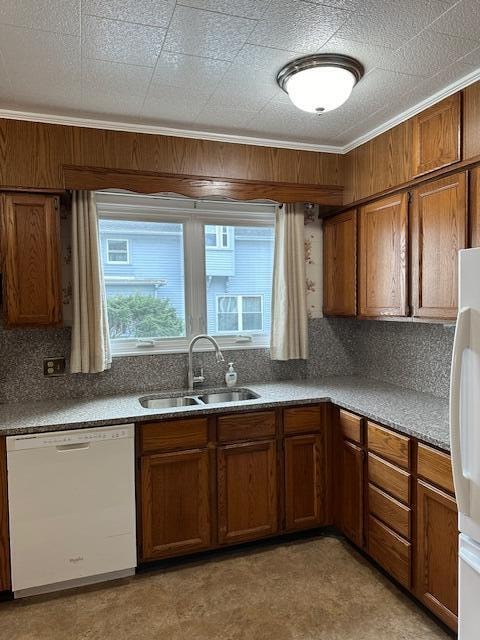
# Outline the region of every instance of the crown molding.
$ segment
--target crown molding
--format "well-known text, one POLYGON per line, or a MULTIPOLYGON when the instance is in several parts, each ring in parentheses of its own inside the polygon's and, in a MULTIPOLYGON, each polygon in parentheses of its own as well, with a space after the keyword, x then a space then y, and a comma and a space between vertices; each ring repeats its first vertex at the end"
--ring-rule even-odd
POLYGON ((167 127, 150 124, 133 123, 105 120, 83 117, 59 115, 0 108, 0 118, 79 127, 168 136, 237 144, 336 154, 345 154, 405 121, 447 97, 480 80, 480 68, 475 70, 427 98, 345 145, 339 146, 297 142, 266 138, 167 127))

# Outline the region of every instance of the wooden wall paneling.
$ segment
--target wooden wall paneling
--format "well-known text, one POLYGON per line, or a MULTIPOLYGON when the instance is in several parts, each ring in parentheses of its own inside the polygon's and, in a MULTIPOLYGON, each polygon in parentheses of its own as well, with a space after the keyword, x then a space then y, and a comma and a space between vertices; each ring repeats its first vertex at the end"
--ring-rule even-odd
POLYGON ((480 82, 477 82, 463 89, 463 112, 462 116, 463 122, 463 140, 462 159, 466 160, 480 156, 480 82))
POLYGON ((9 533, 8 499, 7 482, 7 469, 6 446, 6 441, 5 437, 0 437, 0 592, 10 590, 10 556, 9 533))
POLYGON ((414 190, 412 217, 412 268, 411 272, 413 313, 415 317, 429 318, 452 319, 456 318, 458 301, 458 250, 466 247, 467 237, 467 196, 465 171, 452 176, 431 182, 414 190))
POLYGON ((355 316, 357 308, 357 213, 354 209, 325 220, 323 228, 323 253, 324 315, 355 316))
POLYGON ((413 158, 412 163, 412 172, 415 177, 459 161, 461 157, 461 93, 456 93, 416 115, 412 121, 413 158))
MULTIPOLYGON (((480 247, 480 166, 476 166, 469 173, 469 245, 471 247, 480 247)), ((480 115, 479 117, 479 129, 480 127, 480 115)))
POLYGON ((408 316, 407 277, 408 211, 408 197, 406 193, 401 193, 361 207, 359 215, 359 232, 358 251, 359 273, 359 315, 367 317, 390 316, 408 316))

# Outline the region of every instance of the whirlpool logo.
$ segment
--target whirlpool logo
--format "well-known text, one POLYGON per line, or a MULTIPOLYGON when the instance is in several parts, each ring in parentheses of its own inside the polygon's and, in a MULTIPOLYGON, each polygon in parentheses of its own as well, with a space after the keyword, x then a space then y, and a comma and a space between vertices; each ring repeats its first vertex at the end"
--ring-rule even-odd
POLYGON ((80 562, 84 561, 84 557, 80 556, 76 556, 78 557, 69 558, 69 563, 76 564, 80 562))

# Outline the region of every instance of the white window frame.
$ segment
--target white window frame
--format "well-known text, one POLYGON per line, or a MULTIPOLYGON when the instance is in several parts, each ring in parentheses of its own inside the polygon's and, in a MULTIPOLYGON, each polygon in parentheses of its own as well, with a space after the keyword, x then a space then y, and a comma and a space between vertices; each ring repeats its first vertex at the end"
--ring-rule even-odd
POLYGON ((217 294, 215 304, 215 315, 216 335, 227 335, 232 332, 221 331, 219 328, 218 315, 219 317, 218 302, 219 298, 235 298, 237 301, 237 309, 238 327, 237 332, 242 334, 249 335, 262 334, 264 331, 264 296, 261 294, 217 294), (249 330, 243 328, 243 298, 259 298, 261 302, 261 310, 260 310, 262 321, 261 329, 249 330))
MULTIPOLYGON (((183 224, 183 244, 185 303, 185 336, 176 338, 142 339, 117 339, 112 341, 112 353, 113 357, 179 352, 187 352, 189 343, 192 337, 201 333, 207 333, 207 310, 204 225, 222 226, 273 227, 275 219, 275 205, 271 203, 232 203, 220 200, 212 202, 198 201, 183 197, 141 196, 124 192, 97 192, 96 197, 99 219, 160 222, 183 224)), ((230 334, 216 332, 215 337, 222 350, 235 349, 268 348, 270 343, 270 334, 249 331, 230 334)), ((196 351, 209 351, 214 348, 206 341, 202 341, 195 346, 196 351)), ((264 327, 264 316, 263 295, 262 300, 262 323, 264 327)))
POLYGON ((129 239, 121 238, 116 238, 110 237, 112 238, 106 238, 106 250, 107 264, 112 265, 123 265, 130 264, 130 243, 129 239), (115 250, 110 250, 109 245, 110 241, 115 242, 126 242, 126 261, 120 261, 110 260, 110 253, 124 253, 123 251, 115 250))
POLYGON ((214 226, 215 228, 216 241, 215 245, 211 245, 207 246, 207 250, 231 250, 233 247, 233 236, 232 229, 225 224, 219 225, 217 224, 213 225, 209 224, 208 226, 214 226), (224 231, 223 230, 226 226, 227 232, 227 243, 224 247, 223 242, 224 231))

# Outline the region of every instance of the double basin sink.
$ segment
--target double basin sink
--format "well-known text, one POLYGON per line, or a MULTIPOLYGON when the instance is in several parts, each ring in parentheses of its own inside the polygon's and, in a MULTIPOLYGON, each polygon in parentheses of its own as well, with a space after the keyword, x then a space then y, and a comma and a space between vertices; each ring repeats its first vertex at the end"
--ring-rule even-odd
POLYGON ((259 395, 248 389, 240 389, 232 391, 224 391, 207 393, 200 395, 182 395, 166 397, 150 396, 140 397, 139 401, 142 407, 147 408, 168 408, 209 405, 213 404, 244 401, 258 398, 259 395))

